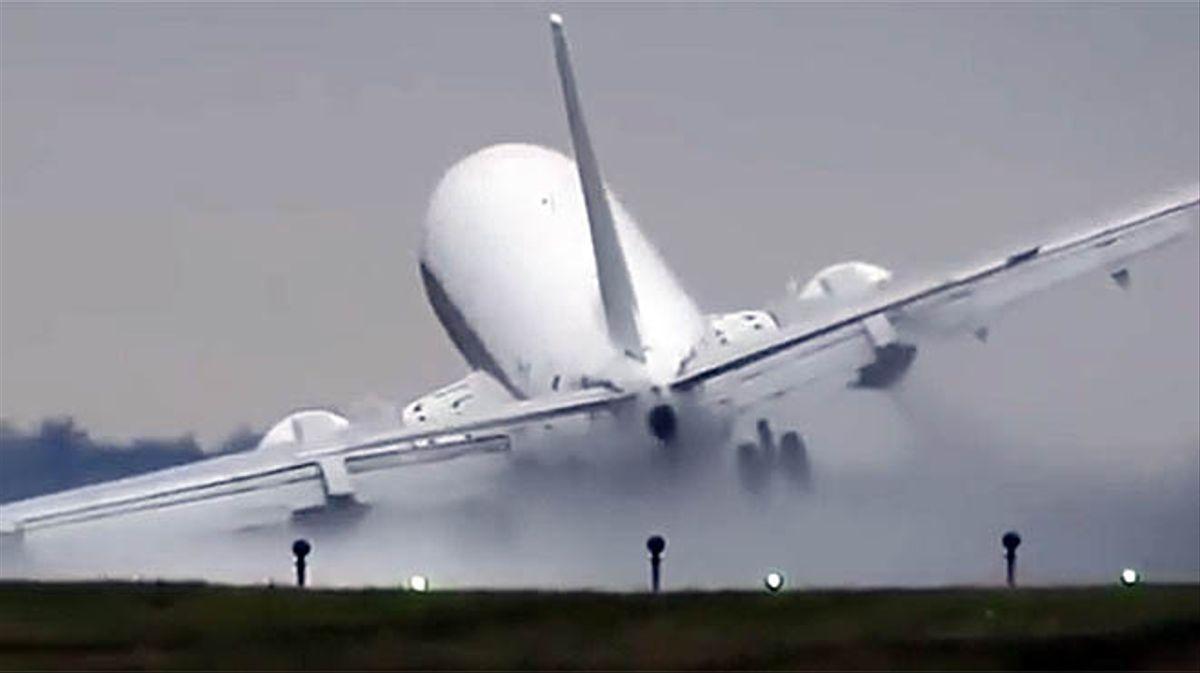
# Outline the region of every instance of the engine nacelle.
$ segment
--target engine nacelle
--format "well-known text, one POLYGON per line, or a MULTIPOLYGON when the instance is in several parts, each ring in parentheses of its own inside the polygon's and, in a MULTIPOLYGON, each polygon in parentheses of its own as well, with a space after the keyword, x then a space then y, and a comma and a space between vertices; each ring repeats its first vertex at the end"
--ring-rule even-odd
MULTIPOLYGON (((886 269, 865 262, 851 261, 830 266, 817 273, 799 290, 794 283, 789 288, 790 293, 802 302, 825 302, 848 303, 860 301, 884 290, 892 280, 892 273, 886 269)), ((896 384, 909 370, 917 354, 917 346, 899 341, 895 330, 886 316, 877 314, 863 320, 863 326, 875 353, 875 360, 859 369, 857 378, 850 385, 863 388, 886 389, 896 384)))
POLYGON ((864 262, 850 261, 826 267, 816 274, 800 290, 794 282, 788 290, 802 300, 835 299, 841 301, 858 299, 885 288, 892 279, 891 272, 881 267, 864 262))
MULTIPOLYGON (((260 442, 256 450, 297 452, 302 448, 342 438, 347 435, 351 425, 348 419, 331 411, 320 409, 310 409, 292 413, 273 426, 260 442)), ((293 511, 293 516, 301 520, 310 519, 335 507, 342 511, 361 511, 362 506, 355 497, 354 485, 341 455, 327 455, 316 459, 324 497, 319 503, 309 501, 293 511)))
POLYGON ((313 409, 294 412, 275 424, 260 441, 257 449, 280 445, 296 445, 316 443, 332 438, 345 431, 351 425, 347 419, 331 411, 320 409, 313 409))

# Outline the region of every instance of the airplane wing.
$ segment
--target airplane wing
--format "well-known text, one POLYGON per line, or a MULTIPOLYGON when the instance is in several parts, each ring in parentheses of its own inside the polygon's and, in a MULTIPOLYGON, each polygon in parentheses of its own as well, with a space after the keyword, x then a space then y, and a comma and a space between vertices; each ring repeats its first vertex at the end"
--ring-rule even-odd
MULTIPOLYGON (((985 265, 905 290, 892 290, 856 304, 840 306, 783 329, 760 342, 695 361, 670 385, 673 392, 684 395, 702 393, 706 404, 719 405, 769 397, 816 381, 833 380, 871 387, 885 387, 891 371, 906 364, 914 347, 901 341, 901 334, 933 326, 940 330, 973 327, 985 315, 1019 298, 1091 270, 1106 268, 1118 284, 1129 282, 1126 264, 1131 257, 1176 240, 1189 230, 1200 200, 1194 198, 1051 243, 1026 248, 985 265)), ((283 493, 296 513, 355 501, 352 475, 510 450, 512 433, 522 427, 600 413, 615 413, 637 393, 595 388, 543 398, 503 403, 443 422, 371 430, 338 425, 323 434, 304 431, 301 411, 277 426, 295 425, 283 441, 268 442, 253 451, 210 459, 153 473, 0 505, 0 534, 26 534, 36 530, 222 499, 248 498, 266 492, 283 493)))
POLYGON ((885 289, 849 304, 828 303, 823 309, 755 343, 693 362, 670 386, 678 393, 704 391, 715 396, 718 403, 747 407, 762 399, 781 396, 791 390, 835 375, 851 385, 882 388, 895 381, 915 355, 915 347, 903 338, 973 329, 981 339, 986 337, 986 321, 1011 302, 1093 270, 1105 269, 1121 288, 1130 284, 1129 259, 1176 241, 1193 228, 1200 200, 1192 196, 1135 216, 1096 226, 1064 238, 1026 247, 993 261, 905 288, 885 289))
MULTIPOLYGON (((524 426, 610 411, 633 395, 602 389, 590 389, 544 399, 514 402, 473 417, 458 417, 452 422, 372 431, 350 427, 331 435, 307 441, 299 431, 290 436, 293 441, 263 445, 248 452, 204 460, 156 472, 0 505, 0 534, 23 535, 37 530, 222 499, 252 499, 253 495, 272 491, 289 502, 294 513, 354 502, 355 494, 351 475, 509 450, 512 432, 524 426)), ((291 419, 325 411, 295 413, 276 427, 285 426, 291 419)))

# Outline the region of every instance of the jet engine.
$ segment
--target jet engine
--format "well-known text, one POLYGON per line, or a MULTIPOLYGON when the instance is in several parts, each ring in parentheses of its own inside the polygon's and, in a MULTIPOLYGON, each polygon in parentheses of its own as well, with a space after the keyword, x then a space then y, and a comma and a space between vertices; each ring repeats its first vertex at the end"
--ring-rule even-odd
POLYGON ((815 274, 801 289, 794 281, 788 290, 802 300, 836 299, 842 301, 858 299, 885 288, 892 279, 891 272, 881 267, 864 262, 850 261, 829 266, 815 274))
MULTIPOLYGON (((861 261, 851 261, 830 266, 818 272, 800 290, 794 282, 788 289, 800 302, 835 302, 847 304, 858 302, 884 290, 891 282, 892 274, 887 269, 861 261)), ((864 324, 876 354, 875 361, 861 368, 853 384, 857 387, 882 389, 891 387, 907 372, 916 356, 916 346, 899 341, 897 333, 884 315, 876 315, 865 319, 864 324)))
POLYGON ((319 409, 312 409, 294 412, 275 424, 260 441, 257 448, 263 448, 282 445, 298 445, 323 441, 329 439, 346 430, 350 424, 346 418, 327 410, 319 409))

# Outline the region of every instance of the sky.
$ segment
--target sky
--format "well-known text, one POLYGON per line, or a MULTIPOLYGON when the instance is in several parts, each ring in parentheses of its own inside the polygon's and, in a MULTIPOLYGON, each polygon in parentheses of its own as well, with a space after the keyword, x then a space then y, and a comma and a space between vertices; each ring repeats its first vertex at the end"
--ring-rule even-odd
MULTIPOLYGON (((606 179, 702 307, 713 312, 765 305, 827 265, 855 258, 888 267, 901 282, 988 259, 1133 210, 1200 183, 1200 6, 1194 3, 597 5, 0 4, 0 418, 24 427, 58 414, 113 442, 191 433, 211 449, 242 424, 261 431, 293 409, 316 405, 367 416, 455 380, 466 371, 425 301, 415 259, 428 196, 454 161, 491 143, 522 141, 570 150, 545 15, 563 13, 589 126, 606 179)), ((670 586, 756 586, 769 562, 800 584, 919 584, 1000 582, 999 533, 1013 526, 1023 533, 1022 576, 1033 582, 1109 581, 1127 563, 1152 578, 1197 581, 1200 554, 1200 235, 1181 243, 1135 262, 1128 292, 1098 273, 1031 298, 992 321, 986 345, 967 338, 926 342, 903 384, 885 393, 846 391, 818 401, 785 400, 767 414, 805 435, 813 462, 815 491, 747 500, 727 473, 664 490, 641 458, 614 472, 579 470, 576 461, 611 459, 593 446, 604 433, 536 442, 513 463, 457 461, 425 470, 394 470, 361 484, 374 508, 362 522, 314 534, 313 574, 318 582, 389 582, 418 570, 447 585, 642 586, 647 531, 667 534, 670 586)), ((200 539, 206 524, 253 528, 262 512, 189 509, 81 532, 106 544, 53 534, 0 563, 2 572, 170 574, 250 581, 288 577, 291 527, 265 532, 260 553, 242 535, 200 539)))
MULTIPOLYGON (((0 417, 23 426, 64 413, 104 438, 194 434, 211 446, 242 425, 263 429, 295 408, 320 405, 358 414, 405 401, 460 377, 466 371, 425 301, 415 262, 428 194, 451 163, 488 143, 522 141, 569 149, 545 16, 563 12, 591 132, 606 178, 703 308, 713 311, 759 306, 783 293, 786 282, 846 259, 868 259, 909 278, 971 261, 1142 205, 1200 181, 1200 9, 1196 3, 937 5, 862 4, 630 5, 17 4, 3 3, 0 20, 0 417)), ((1176 466, 1200 447, 1200 322, 1197 236, 1134 267, 1134 290, 1116 293, 1101 275, 1032 299, 996 324, 989 345, 951 344, 922 364, 929 380, 943 380, 943 403, 1042 446, 1133 445, 1176 466)), ((1078 455, 1066 450, 1045 459, 1070 465, 1078 455)))

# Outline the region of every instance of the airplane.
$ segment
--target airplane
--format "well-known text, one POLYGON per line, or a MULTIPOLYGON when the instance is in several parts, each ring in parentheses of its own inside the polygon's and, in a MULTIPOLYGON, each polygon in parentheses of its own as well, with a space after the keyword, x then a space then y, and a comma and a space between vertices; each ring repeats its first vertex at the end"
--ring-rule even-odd
POLYGON ((235 502, 256 493, 283 492, 294 517, 371 506, 361 484, 371 474, 481 456, 518 457, 525 432, 573 424, 634 465, 656 461, 685 464, 718 453, 750 488, 772 473, 807 489, 812 480, 809 450, 799 429, 779 429, 755 412, 761 404, 822 383, 855 390, 888 390, 906 377, 925 339, 963 334, 986 341, 990 321, 1018 300, 1092 271, 1106 273, 1118 288, 1129 289, 1133 258, 1181 240, 1193 230, 1200 199, 1194 191, 1142 213, 1097 224, 1071 235, 1024 246, 983 264, 901 285, 881 266, 855 261, 829 266, 789 290, 790 311, 755 309, 709 315, 687 294, 639 226, 607 188, 587 128, 561 16, 550 15, 551 37, 574 157, 529 144, 502 144, 479 150, 450 167, 431 194, 418 268, 432 309, 471 371, 463 379, 420 397, 384 422, 356 423, 326 408, 297 410, 272 427, 255 449, 147 474, 10 503, 0 507, 0 533, 23 539, 40 531, 211 502, 235 502))

